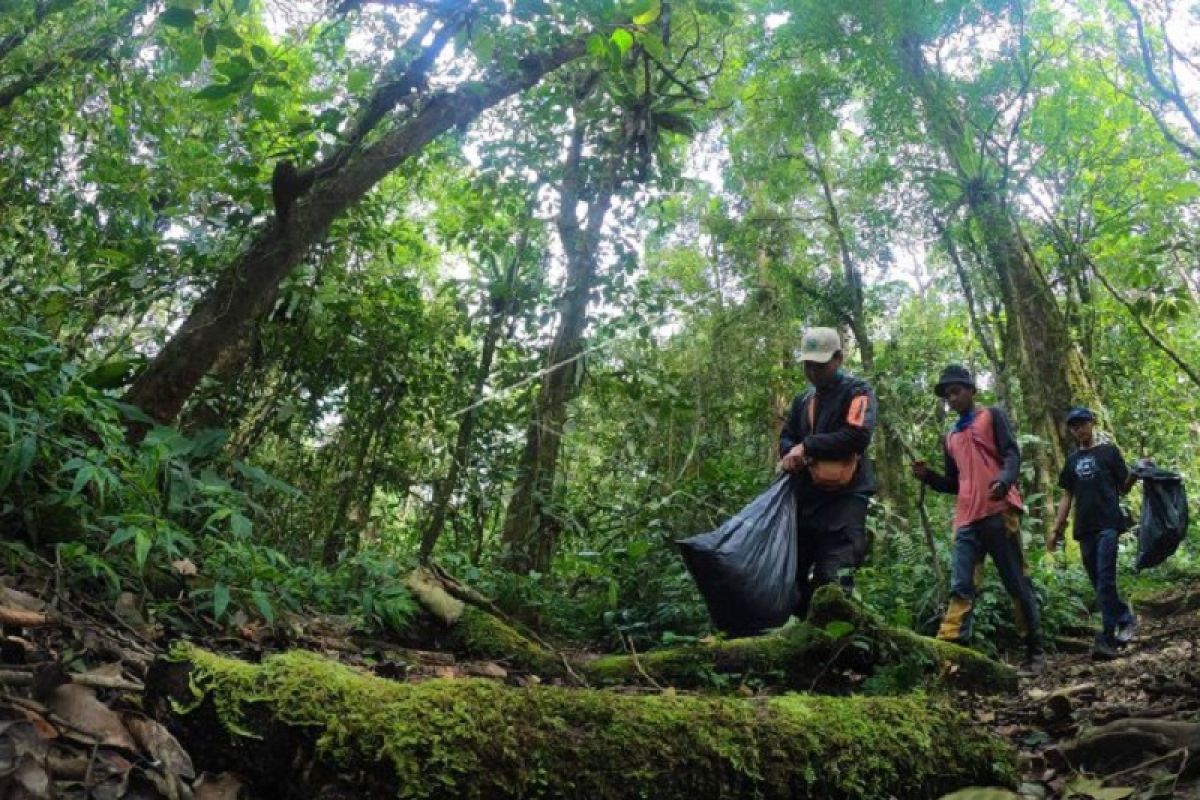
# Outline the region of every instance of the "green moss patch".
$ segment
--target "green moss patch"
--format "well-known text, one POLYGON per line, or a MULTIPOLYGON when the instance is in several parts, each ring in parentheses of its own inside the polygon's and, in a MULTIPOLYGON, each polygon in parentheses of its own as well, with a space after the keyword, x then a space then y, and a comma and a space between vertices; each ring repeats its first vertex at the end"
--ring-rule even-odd
POLYGON ((634 697, 601 691, 542 687, 518 689, 478 680, 433 680, 410 685, 384 680, 304 652, 286 653, 252 666, 184 645, 174 650, 174 658, 191 664, 191 684, 199 702, 210 701, 229 735, 244 738, 264 714, 310 737, 316 757, 330 771, 349 776, 388 766, 396 798, 687 798, 748 797, 765 798, 930 797, 972 783, 1010 784, 1014 778, 1013 752, 940 701, 925 696, 836 698, 793 695, 760 700, 664 695, 634 697))
POLYGON ((631 656, 606 656, 586 665, 588 680, 607 685, 636 682, 643 671, 659 682, 683 688, 720 687, 724 675, 800 691, 836 689, 835 670, 848 669, 870 674, 886 672, 875 684, 881 692, 905 691, 919 685, 929 688, 945 685, 987 693, 1015 691, 1018 677, 1011 668, 970 649, 920 636, 908 630, 886 627, 861 606, 847 599, 838 588, 830 586, 817 591, 808 620, 776 634, 646 652, 635 659, 631 656))

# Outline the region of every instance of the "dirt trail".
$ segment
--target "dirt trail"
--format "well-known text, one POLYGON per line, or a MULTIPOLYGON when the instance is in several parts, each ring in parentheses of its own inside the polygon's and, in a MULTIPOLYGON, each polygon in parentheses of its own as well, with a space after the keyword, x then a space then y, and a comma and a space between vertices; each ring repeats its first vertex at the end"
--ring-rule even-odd
MULTIPOLYGON (((1091 797, 1100 800, 1200 797, 1200 609, 1177 605, 1158 603, 1156 618, 1143 611, 1139 634, 1116 661, 1093 661, 1089 653, 1052 655, 1045 672, 1035 679, 1023 680, 1018 695, 993 699, 976 698, 975 717, 1020 749, 1023 778, 1020 798, 1091 797)), ((1193 597, 1199 586, 1179 597, 1193 597)))

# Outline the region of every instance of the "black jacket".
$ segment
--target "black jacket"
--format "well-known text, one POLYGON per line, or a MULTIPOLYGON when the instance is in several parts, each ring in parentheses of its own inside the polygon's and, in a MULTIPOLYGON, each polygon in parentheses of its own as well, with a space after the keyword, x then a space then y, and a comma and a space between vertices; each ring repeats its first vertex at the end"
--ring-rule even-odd
POLYGON ((872 467, 864 454, 870 442, 876 422, 877 402, 871 386, 864 380, 842 373, 834 382, 818 391, 811 389, 795 397, 780 436, 779 449, 781 458, 797 444, 803 444, 807 455, 815 459, 840 459, 855 454, 864 455, 852 482, 843 489, 830 492, 817 489, 812 485, 807 470, 802 469, 794 473, 793 480, 798 494, 830 497, 848 494, 871 494, 877 489, 872 467), (807 404, 816 393, 815 426, 810 430, 807 404), (860 397, 866 398, 853 409, 854 399, 860 397), (852 412, 861 417, 852 424, 850 418, 852 412))
MULTIPOLYGON (((1005 413, 1000 407, 989 407, 992 418, 992 424, 996 447, 1002 460, 1002 467, 997 479, 1003 482, 1006 489, 1016 483, 1019 477, 1021 459, 1019 446, 1012 432, 1011 425, 1005 413)), ((940 475, 931 470, 926 483, 933 489, 940 492, 957 495, 959 486, 959 470, 947 447, 948 435, 943 441, 945 475, 940 475)))

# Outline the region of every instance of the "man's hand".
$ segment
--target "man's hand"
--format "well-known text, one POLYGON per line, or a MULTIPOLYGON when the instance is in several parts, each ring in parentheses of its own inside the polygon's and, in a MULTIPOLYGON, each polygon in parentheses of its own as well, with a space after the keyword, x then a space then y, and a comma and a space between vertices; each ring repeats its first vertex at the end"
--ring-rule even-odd
POLYGON ((913 476, 923 482, 927 481, 930 474, 930 470, 927 464, 924 460, 913 460, 910 466, 913 476))
POLYGON ((803 444, 797 444, 779 461, 780 468, 789 473, 794 472, 803 466, 806 460, 803 444))
POLYGON ((992 482, 989 488, 989 497, 993 500, 1000 500, 1004 498, 1008 491, 1008 487, 1003 481, 997 480, 992 482))
POLYGON ((1046 548, 1047 552, 1052 554, 1056 552, 1058 548, 1058 545, 1062 537, 1063 530, 1061 526, 1056 526, 1050 533, 1050 534, 1046 541, 1046 548))

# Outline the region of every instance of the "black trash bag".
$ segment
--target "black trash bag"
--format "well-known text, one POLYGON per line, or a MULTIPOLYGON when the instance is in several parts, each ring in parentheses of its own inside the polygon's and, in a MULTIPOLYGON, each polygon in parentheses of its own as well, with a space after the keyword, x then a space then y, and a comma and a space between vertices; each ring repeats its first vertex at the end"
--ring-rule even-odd
POLYGON ((1137 532, 1139 549, 1136 564, 1138 571, 1156 566, 1173 554, 1186 536, 1188 524, 1188 509, 1185 490, 1181 475, 1151 466, 1138 466, 1131 471, 1143 483, 1143 506, 1137 532))
POLYGON ((677 542, 684 560, 704 599, 715 626, 733 636, 751 635, 785 623, 798 604, 796 577, 798 556, 795 527, 795 500, 789 475, 783 474, 763 493, 718 529, 677 542))

